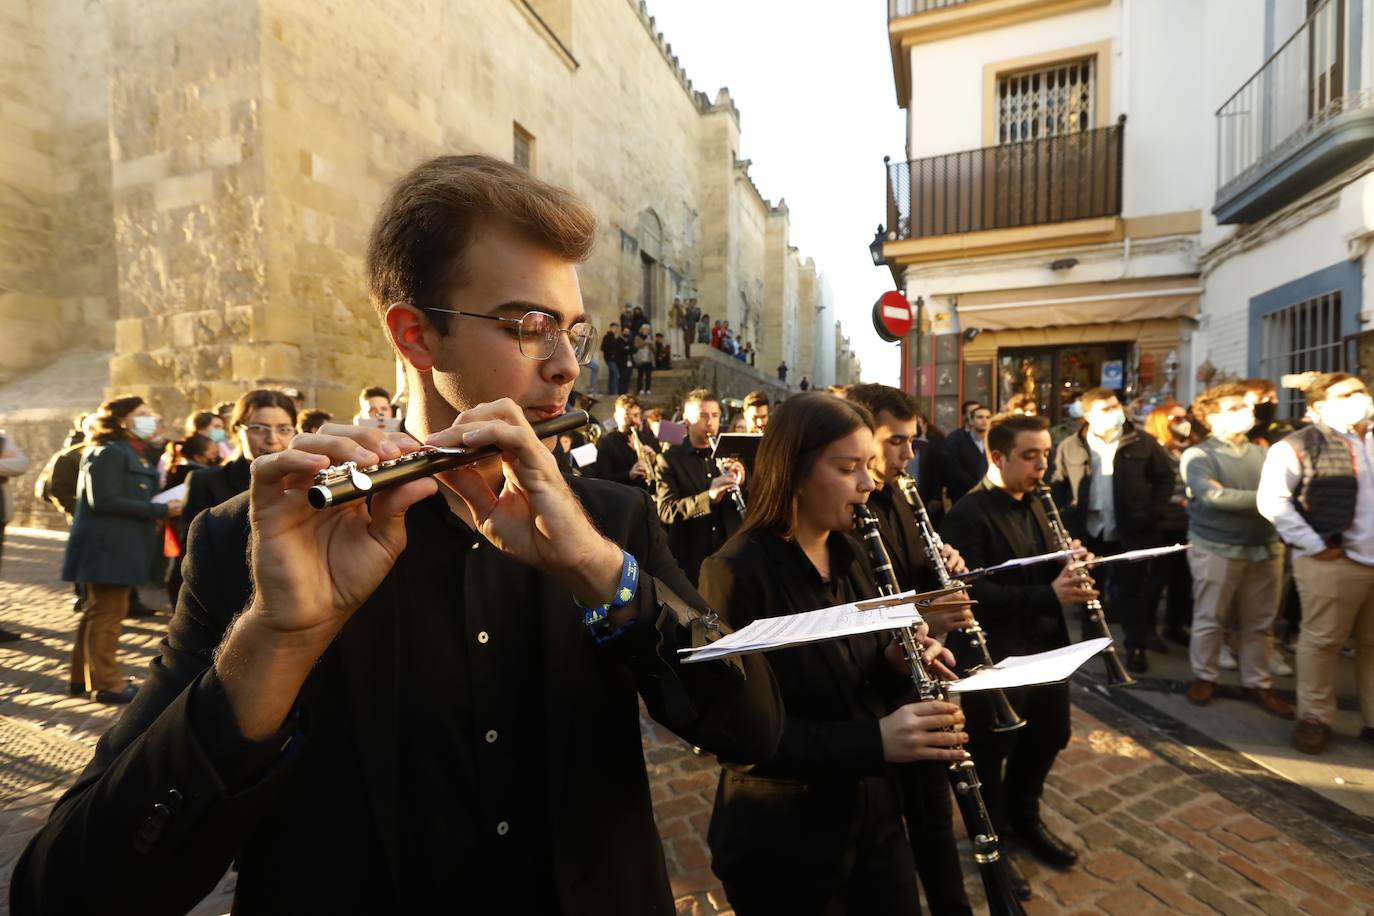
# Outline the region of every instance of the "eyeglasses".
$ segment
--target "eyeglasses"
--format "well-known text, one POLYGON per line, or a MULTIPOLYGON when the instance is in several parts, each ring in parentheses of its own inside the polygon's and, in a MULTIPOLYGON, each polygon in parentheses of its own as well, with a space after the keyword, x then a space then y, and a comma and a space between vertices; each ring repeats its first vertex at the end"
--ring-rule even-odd
POLYGON ((250 423, 243 426, 249 432, 264 436, 274 433, 279 437, 286 438, 295 434, 295 427, 290 425, 282 425, 274 426, 256 423, 250 423))
POLYGON ((517 327, 519 347, 522 355, 533 360, 546 360, 553 355, 560 335, 567 334, 579 365, 585 365, 590 361, 597 332, 594 326, 586 322, 579 322, 567 329, 561 328, 555 318, 547 313, 531 310, 518 319, 426 306, 426 310, 499 322, 517 327))

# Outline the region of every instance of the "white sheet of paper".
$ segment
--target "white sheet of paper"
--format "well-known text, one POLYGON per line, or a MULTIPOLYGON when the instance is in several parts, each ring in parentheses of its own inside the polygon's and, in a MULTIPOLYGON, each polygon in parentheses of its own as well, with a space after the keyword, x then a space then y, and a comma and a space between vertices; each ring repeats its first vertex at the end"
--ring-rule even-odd
POLYGON ((921 619, 918 609, 910 603, 865 610, 858 604, 847 604, 796 614, 760 619, 702 648, 678 650, 684 655, 683 662, 688 663, 765 651, 795 645, 905 627, 921 619))
POLYGON ((156 494, 152 498, 152 503, 160 503, 164 504, 173 501, 185 501, 187 490, 187 486, 185 482, 156 494))
POLYGON ((1087 566, 1091 567, 1118 562, 1128 562, 1144 560, 1159 556, 1166 555, 1190 549, 1191 544, 1177 544, 1169 546, 1131 550, 1105 557, 1096 557, 1088 563, 1078 563, 1077 566, 1087 566))
POLYGON ((991 668, 984 669, 948 685, 948 693, 963 693, 1055 683, 1066 680, 1082 665, 1109 645, 1113 641, 1106 637, 1100 637, 1029 656, 1010 656, 997 663, 991 668))
POLYGON ((598 451, 595 443, 588 443, 575 448, 570 452, 570 456, 577 467, 581 468, 596 462, 598 451))

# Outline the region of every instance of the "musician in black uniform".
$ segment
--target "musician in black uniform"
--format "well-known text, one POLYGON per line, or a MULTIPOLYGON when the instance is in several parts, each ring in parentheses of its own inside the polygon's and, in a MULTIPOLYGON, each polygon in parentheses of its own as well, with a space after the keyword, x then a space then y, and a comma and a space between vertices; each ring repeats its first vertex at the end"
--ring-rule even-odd
MULTIPOLYGON (((913 398, 896 388, 879 384, 861 384, 850 387, 845 399, 870 409, 876 425, 869 472, 875 487, 867 502, 876 519, 900 588, 928 590, 941 587, 928 562, 912 508, 901 494, 896 482, 914 455, 912 444, 917 432, 917 406, 913 398)), ((935 916, 972 913, 963 882, 953 827, 953 813, 944 763, 923 762, 895 769, 903 788, 903 809, 908 825, 908 835, 928 907, 935 916)), ((923 613, 936 639, 957 626, 973 622, 968 607, 941 614, 932 609, 923 613)), ((945 566, 953 575, 967 570, 956 549, 944 544, 945 566)))
POLYGON ((656 456, 650 448, 640 445, 644 455, 642 460, 634 444, 641 424, 641 405, 633 395, 623 394, 616 398, 614 409, 615 430, 603 434, 597 443, 596 476, 605 479, 645 489, 649 488, 653 460, 656 456))
POLYGON ((187 913, 236 862, 236 913, 418 913, 461 892, 464 913, 671 914, 673 899, 653 814, 640 734, 641 708, 685 738, 733 760, 768 760, 780 736, 783 711, 764 659, 682 665, 677 649, 703 638, 704 606, 671 558, 647 494, 599 480, 564 477, 530 425, 560 414, 593 342, 575 273, 597 236, 595 215, 577 198, 508 163, 482 156, 443 156, 418 166, 397 185, 376 221, 366 257, 372 297, 406 374, 410 400, 403 432, 329 426, 253 463, 250 492, 201 514, 192 525, 179 606, 146 682, 14 867, 9 899, 14 914, 187 913), (421 444, 499 448, 501 457, 395 486, 316 513, 305 490, 326 465, 396 458, 421 444))
POLYGON ((658 515, 667 529, 670 550, 691 582, 697 584, 701 563, 719 548, 740 526, 743 519, 730 491, 743 485, 746 471, 738 460, 725 458, 725 472, 718 470, 712 456, 711 440, 719 433, 721 406, 717 397, 708 389, 694 389, 684 400, 683 417, 688 429, 688 442, 659 454, 655 471, 658 515))
MULTIPOLYGON (((713 868, 738 914, 903 914, 919 912, 912 856, 902 827, 898 793, 890 775, 892 762, 963 759, 963 733, 940 730, 963 719, 953 704, 935 701, 905 705, 889 712, 911 683, 886 632, 799 646, 769 653, 768 659, 781 688, 786 714, 782 738, 774 757, 750 770, 723 770, 709 832, 713 868)), ((866 469, 872 450, 872 420, 866 409, 823 393, 789 397, 774 413, 754 464, 748 515, 740 532, 702 565, 700 591, 707 601, 737 628, 763 617, 806 611, 873 596, 877 593, 868 558, 847 534, 853 525, 852 511, 874 488, 866 469)))
MULTIPOLYGON (((1067 746, 1070 736, 1070 703, 1067 683, 1005 691, 1026 725, 1012 733, 992 734, 986 704, 966 704, 970 742, 988 808, 999 834, 1009 831, 1025 850, 1051 866, 1068 867, 1077 861, 1077 852, 1046 828, 1039 813, 1044 784, 1059 751, 1067 746)), ((1046 514, 1034 491, 1048 469, 1051 440, 1045 417, 1005 415, 994 418, 987 434, 988 473, 944 517, 941 536, 960 551, 969 567, 977 569, 1012 559, 1051 552, 1056 547, 1046 514)), ((976 580, 971 589, 980 622, 994 638, 998 656, 1031 654, 1064 646, 1070 643, 1063 610, 1097 595, 1089 581, 1077 578, 1066 564, 1044 563, 976 580)))

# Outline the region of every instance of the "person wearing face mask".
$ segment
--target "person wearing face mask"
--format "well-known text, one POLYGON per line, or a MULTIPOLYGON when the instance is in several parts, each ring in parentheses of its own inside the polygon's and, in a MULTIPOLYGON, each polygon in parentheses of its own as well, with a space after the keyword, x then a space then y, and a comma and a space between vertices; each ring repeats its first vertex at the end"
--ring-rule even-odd
POLYGON ((155 520, 179 516, 182 502, 155 503, 151 499, 158 490, 156 459, 162 439, 162 422, 139 396, 125 396, 106 401, 97 412, 90 445, 81 459, 76 509, 64 557, 62 579, 85 584, 87 599, 74 639, 69 691, 73 696, 90 694, 97 702, 113 704, 130 703, 138 689, 121 675, 116 656, 122 621, 129 609, 131 589, 147 581, 156 551, 155 520))
MULTIPOLYGON (((1186 408, 1171 398, 1153 409, 1146 417, 1145 431, 1160 444, 1174 471, 1174 490, 1160 518, 1160 537, 1164 543, 1179 543, 1187 540, 1188 520, 1186 487, 1179 467, 1182 454, 1194 441, 1192 425, 1186 408)), ((1157 558, 1154 573, 1150 578, 1145 600, 1149 630, 1147 634, 1147 649, 1163 652, 1167 650, 1155 631, 1157 608, 1167 588, 1164 636, 1177 644, 1188 646, 1191 638, 1186 628, 1190 626, 1192 615, 1192 578, 1187 554, 1179 553, 1157 558)))
MULTIPOLYGON (((1080 396, 1085 424, 1079 432, 1060 443, 1055 452, 1051 486, 1069 532, 1099 556, 1160 545, 1159 521, 1174 490, 1174 470, 1160 445, 1129 423, 1114 390, 1094 387, 1080 396)), ((1107 607, 1121 623, 1125 635, 1126 667, 1137 674, 1148 670, 1146 651, 1149 626, 1144 599, 1151 563, 1119 563, 1097 570, 1106 579, 1107 607)))
POLYGON ((278 453, 286 448, 295 434, 296 415, 294 401, 282 391, 274 389, 254 389, 242 395, 235 404, 229 424, 236 440, 236 457, 217 466, 194 470, 185 479, 187 487, 185 509, 181 517, 180 543, 184 545, 192 522, 204 510, 220 504, 247 490, 251 480, 251 464, 258 456, 278 453))
POLYGON ((1359 738, 1374 745, 1374 432, 1370 432, 1374 403, 1361 379, 1341 371, 1317 375, 1304 390, 1304 400, 1317 422, 1284 438, 1269 450, 1258 487, 1257 510, 1274 524, 1280 536, 1294 550, 1293 573, 1302 601, 1302 624, 1296 652, 1298 717, 1292 740, 1299 751, 1320 754, 1329 742, 1335 713, 1335 677, 1341 649, 1354 634, 1358 690, 1363 724, 1359 738))
POLYGON ((1278 388, 1270 379, 1252 378, 1240 382, 1246 393, 1246 405, 1254 411, 1255 424, 1248 434, 1249 440, 1257 445, 1270 446, 1295 431, 1292 422, 1278 418, 1278 388))
POLYGON ((1281 718, 1294 719, 1293 708, 1273 691, 1269 660, 1270 632, 1278 604, 1283 571, 1283 549, 1273 525, 1256 509, 1256 497, 1265 451, 1247 440, 1256 420, 1246 402, 1246 389, 1240 384, 1225 384, 1206 390, 1193 401, 1192 414, 1211 431, 1207 439, 1183 452, 1181 467, 1188 491, 1189 561, 1194 583, 1194 611, 1189 656, 1194 676, 1187 693, 1188 702, 1201 706, 1212 702, 1219 670, 1218 663, 1226 622, 1233 621, 1238 638, 1239 671, 1247 696, 1266 711, 1281 718))

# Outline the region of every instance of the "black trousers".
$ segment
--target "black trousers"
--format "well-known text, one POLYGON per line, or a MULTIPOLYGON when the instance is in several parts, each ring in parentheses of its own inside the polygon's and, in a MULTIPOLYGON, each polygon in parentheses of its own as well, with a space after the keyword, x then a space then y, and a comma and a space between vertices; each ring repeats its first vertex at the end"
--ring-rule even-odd
POLYGON ((797 868, 795 862, 771 861, 763 849, 758 862, 740 878, 722 881, 727 897, 738 916, 910 916, 921 912, 911 853, 902 823, 899 791, 886 777, 872 777, 862 780, 857 803, 837 881, 829 875, 797 868))
POLYGON ((953 825, 953 809, 947 763, 936 761, 917 762, 893 767, 900 786, 909 842, 929 912, 935 916, 971 916, 971 907, 965 890, 953 825))
MULTIPOLYGON (((1164 620, 1166 628, 1180 629, 1190 626, 1192 621, 1192 576, 1187 553, 1182 552, 1157 558, 1151 562, 1145 602, 1148 629, 1154 629, 1157 623, 1158 606, 1167 588, 1167 601, 1164 620)), ((1186 542, 1186 532, 1162 532, 1165 543, 1186 542)))
POLYGON ((970 738, 966 748, 973 756, 986 806, 999 834, 1007 831, 1009 825, 1022 824, 1039 816, 1039 806, 1045 782, 1059 752, 1067 746, 1071 734, 1069 689, 1066 683, 1006 690, 1010 703, 1027 722, 1021 729, 994 734, 989 704, 974 701, 962 703, 970 738))
MULTIPOLYGON (((1144 649, 1149 628, 1149 614, 1147 608, 1147 588, 1151 577, 1152 563, 1145 561, 1115 563, 1092 569, 1091 573, 1097 585, 1108 621, 1118 622, 1123 628, 1125 649, 1144 649)), ((1090 536, 1083 543, 1096 556, 1108 556, 1123 552, 1126 548, 1118 541, 1101 541, 1090 536)))

